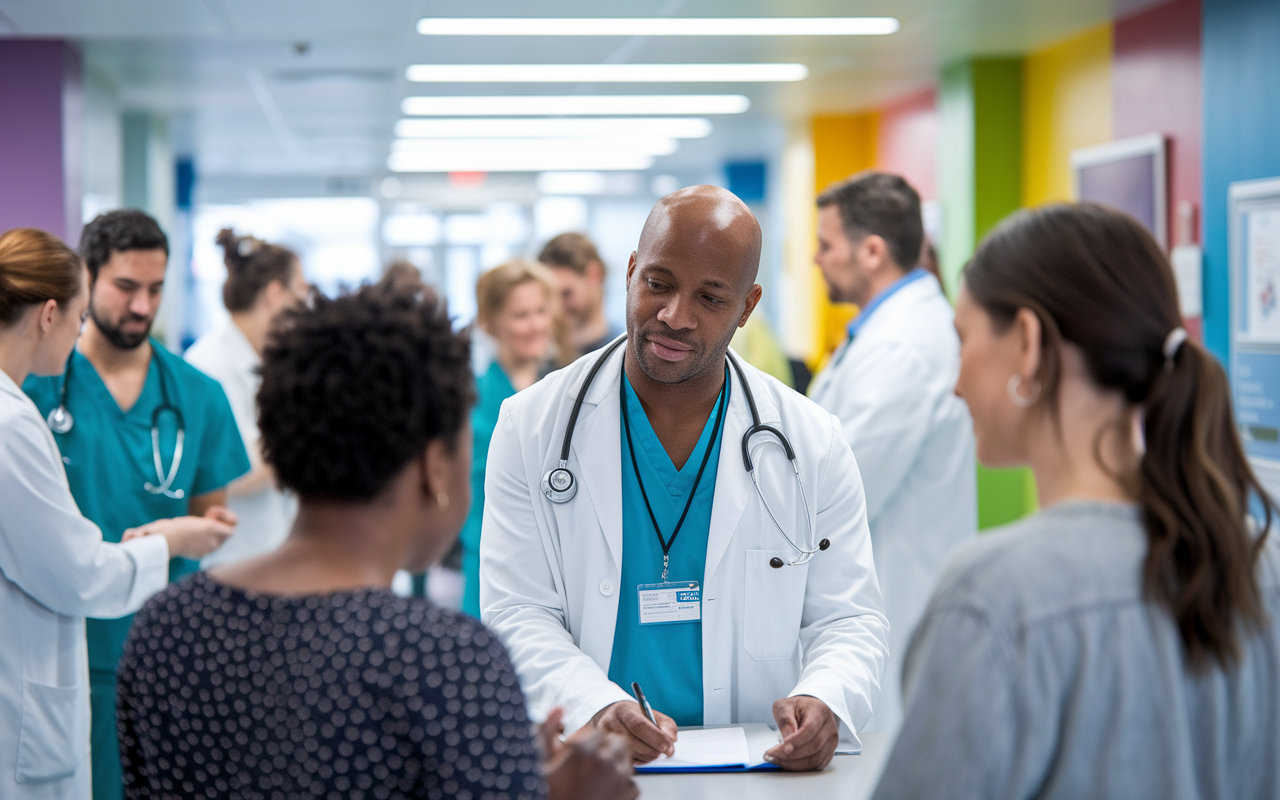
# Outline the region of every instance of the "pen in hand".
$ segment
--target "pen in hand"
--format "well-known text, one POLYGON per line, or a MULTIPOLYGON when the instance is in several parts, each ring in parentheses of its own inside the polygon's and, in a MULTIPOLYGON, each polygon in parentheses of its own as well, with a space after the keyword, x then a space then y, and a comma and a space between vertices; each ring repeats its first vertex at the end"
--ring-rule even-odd
POLYGON ((633 681, 631 685, 635 696, 647 719, 656 726, 658 726, 652 710, 638 682, 633 681))

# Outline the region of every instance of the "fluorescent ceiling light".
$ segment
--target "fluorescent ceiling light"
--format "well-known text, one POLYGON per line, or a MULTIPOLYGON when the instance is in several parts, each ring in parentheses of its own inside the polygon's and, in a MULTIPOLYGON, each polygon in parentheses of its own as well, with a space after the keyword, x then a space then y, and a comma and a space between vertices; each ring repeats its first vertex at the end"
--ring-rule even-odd
POLYGON ((750 100, 744 95, 557 95, 553 96, 453 96, 407 97, 402 102, 402 113, 411 116, 561 116, 584 115, 610 116, 629 115, 691 115, 744 113, 750 106, 750 100))
POLYGON ((403 139, 392 142, 392 152, 535 152, 558 151, 564 152, 607 151, 625 151, 645 153, 653 155, 667 155, 676 151, 678 144, 675 139, 659 137, 604 137, 588 138, 567 138, 489 139, 403 139))
POLYGON ((541 193, 556 195, 597 195, 605 193, 608 183, 608 178, 605 173, 596 171, 579 171, 575 172, 543 172, 536 177, 536 186, 541 193))
POLYGON ((497 65, 421 64, 408 67, 405 74, 409 81, 445 83, 455 82, 472 83, 499 82, 539 83, 568 82, 779 82, 800 81, 808 76, 810 70, 802 63, 742 63, 738 64, 549 64, 497 65))
POLYGON ((646 170, 653 164, 654 156, 646 153, 607 150, 586 152, 568 151, 521 152, 460 152, 444 153, 422 152, 393 152, 388 159, 388 168, 394 172, 516 172, 646 170))
POLYGON ((708 136, 714 127, 706 118, 671 117, 667 118, 587 118, 565 119, 484 118, 474 119, 406 119, 398 121, 395 126, 395 135, 400 138, 532 138, 536 137, 657 136, 675 138, 702 138, 708 136))
POLYGON ((485 36, 824 36, 884 35, 896 32, 901 25, 894 17, 810 17, 806 18, 422 18, 417 25, 418 33, 425 35, 485 36))

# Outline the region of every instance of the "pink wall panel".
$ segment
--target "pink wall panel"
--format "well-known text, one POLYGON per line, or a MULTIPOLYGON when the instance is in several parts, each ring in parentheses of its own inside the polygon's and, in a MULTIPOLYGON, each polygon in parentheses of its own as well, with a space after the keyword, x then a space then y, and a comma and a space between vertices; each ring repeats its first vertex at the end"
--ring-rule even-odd
POLYGON ((1201 0, 1174 0, 1144 12, 1116 21, 1114 29, 1113 91, 1115 138, 1121 138, 1155 132, 1165 133, 1169 145, 1170 245, 1176 235, 1178 201, 1192 201, 1198 211, 1195 238, 1199 240, 1199 212, 1201 203, 1202 131, 1201 0))
POLYGON ((876 154, 877 169, 901 174, 913 185, 924 200, 937 199, 937 170, 939 126, 936 89, 931 88, 900 99, 880 109, 876 154))

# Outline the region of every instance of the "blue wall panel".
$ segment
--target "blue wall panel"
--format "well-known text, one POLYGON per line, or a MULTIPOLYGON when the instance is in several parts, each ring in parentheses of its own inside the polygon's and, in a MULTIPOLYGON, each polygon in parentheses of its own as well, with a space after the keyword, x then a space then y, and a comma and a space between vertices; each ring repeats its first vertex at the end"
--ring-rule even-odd
POLYGON ((1230 327, 1228 239, 1228 186, 1232 181, 1280 176, 1280 3, 1275 0, 1209 0, 1204 3, 1203 48, 1204 82, 1204 233, 1205 253, 1204 324, 1206 344, 1225 365, 1230 363, 1228 355, 1230 327))

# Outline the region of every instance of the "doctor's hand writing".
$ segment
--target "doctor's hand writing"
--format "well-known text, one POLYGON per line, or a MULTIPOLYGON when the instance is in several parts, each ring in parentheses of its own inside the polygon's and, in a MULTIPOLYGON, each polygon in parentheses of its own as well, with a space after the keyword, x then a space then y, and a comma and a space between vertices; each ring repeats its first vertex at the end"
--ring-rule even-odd
POLYGON ((562 730, 562 709, 556 707, 538 727, 539 740, 543 756, 543 770, 548 782, 550 800, 632 800, 639 796, 639 789, 632 778, 633 772, 630 753, 622 738, 587 726, 564 741, 560 737, 562 730))
POLYGON ((764 754, 766 760, 789 771, 819 770, 825 768, 833 757, 839 741, 839 722, 829 706, 813 696, 800 695, 777 700, 773 705, 773 712, 782 741, 764 754))
POLYGON ((675 742, 677 738, 677 726, 672 718, 655 710, 654 717, 657 722, 656 726, 647 719, 640 705, 633 701, 620 701, 607 706, 596 714, 591 723, 598 729, 623 737, 635 763, 640 764, 650 762, 662 754, 673 755, 675 742))
POLYGON ((209 508, 203 517, 187 516, 157 520, 125 531, 121 542, 144 536, 159 535, 166 538, 171 556, 198 559, 216 550, 232 535, 237 519, 235 513, 223 507, 215 506, 209 508))

